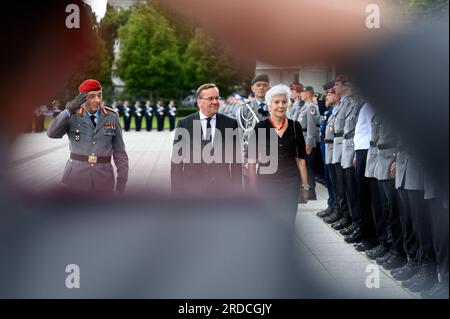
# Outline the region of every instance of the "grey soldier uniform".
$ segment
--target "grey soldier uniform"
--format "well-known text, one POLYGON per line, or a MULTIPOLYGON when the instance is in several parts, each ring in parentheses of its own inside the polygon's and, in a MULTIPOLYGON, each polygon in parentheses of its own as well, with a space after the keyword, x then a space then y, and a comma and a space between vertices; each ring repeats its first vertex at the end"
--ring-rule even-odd
POLYGON ((314 103, 310 102, 306 102, 300 110, 298 120, 302 127, 306 145, 310 145, 314 148, 316 147, 316 143, 320 141, 319 122, 320 124, 320 115, 318 107, 314 103))
POLYGON ((290 119, 294 121, 297 121, 299 117, 300 109, 302 108, 300 100, 296 100, 286 114, 288 119, 290 119))
POLYGON ((375 167, 377 162, 378 150, 377 146, 379 138, 379 134, 380 126, 379 118, 376 113, 371 120, 371 135, 370 146, 368 150, 366 164, 365 177, 371 178, 375 178, 375 167))
POLYGON ((51 138, 61 138, 67 133, 69 140, 69 147, 71 152, 71 156, 66 165, 63 177, 62 182, 69 186, 71 190, 78 191, 87 191, 92 190, 104 192, 111 192, 114 188, 114 174, 113 167, 111 163, 111 155, 117 168, 117 187, 122 186, 124 188, 128 178, 128 157, 126 152, 119 120, 119 116, 114 110, 104 106, 100 110, 95 128, 87 112, 81 107, 73 115, 67 110, 60 113, 50 124, 47 130, 47 135, 51 138))
POLYGON ((350 102, 349 97, 345 96, 341 100, 341 101, 335 116, 334 131, 334 140, 332 164, 341 163, 342 157, 342 152, 344 135, 345 117, 347 106, 350 102))
POLYGON ((375 167, 374 176, 379 180, 384 180, 393 179, 390 174, 390 170, 391 164, 395 161, 397 149, 397 139, 392 130, 385 122, 386 121, 381 121, 380 124, 379 137, 377 147, 378 148, 377 155, 377 161, 375 167))
POLYGON ((355 129, 359 112, 362 105, 361 100, 356 97, 353 97, 349 99, 351 101, 345 111, 344 138, 342 147, 342 151, 341 164, 344 169, 349 168, 353 166, 354 152, 354 143, 353 138, 355 134, 355 129))
MULTIPOLYGON (((325 165, 332 164, 333 152, 334 128, 336 112, 339 110, 335 109, 334 109, 328 120, 325 133, 325 165)), ((336 106, 337 109, 340 106, 336 106)))
POLYGON ((396 158, 397 146, 398 140, 391 127, 387 124, 385 120, 381 119, 379 126, 379 136, 377 146, 377 154, 374 175, 377 180, 380 188, 381 204, 387 215, 386 224, 388 235, 387 243, 390 247, 394 257, 390 259, 390 263, 401 266, 406 262, 406 256, 403 245, 403 238, 402 227, 400 219, 400 215, 398 197, 395 187, 395 181, 391 174, 391 166, 396 158))
POLYGON ((403 188, 407 190, 424 190, 424 175, 423 168, 420 162, 409 152, 406 149, 403 145, 399 145, 397 150, 396 167, 395 185, 396 189, 403 188))

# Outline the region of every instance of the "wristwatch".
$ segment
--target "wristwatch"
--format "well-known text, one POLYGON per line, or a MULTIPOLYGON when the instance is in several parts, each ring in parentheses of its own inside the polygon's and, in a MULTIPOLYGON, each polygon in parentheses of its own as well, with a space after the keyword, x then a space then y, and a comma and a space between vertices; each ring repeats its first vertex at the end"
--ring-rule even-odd
POLYGON ((309 184, 305 184, 301 185, 302 190, 308 191, 309 189, 309 184))

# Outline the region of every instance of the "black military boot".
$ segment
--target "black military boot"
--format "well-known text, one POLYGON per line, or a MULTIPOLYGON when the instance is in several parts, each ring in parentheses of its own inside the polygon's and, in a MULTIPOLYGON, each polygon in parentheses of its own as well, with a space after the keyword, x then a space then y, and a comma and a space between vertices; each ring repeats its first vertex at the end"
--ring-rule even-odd
POLYGON ((419 270, 419 266, 417 260, 412 258, 408 260, 407 264, 402 267, 393 269, 391 271, 391 275, 392 273, 394 279, 401 281, 407 280, 409 279, 416 274, 419 270))
POLYGON ((344 237, 344 241, 348 243, 352 243, 361 242, 362 238, 362 233, 359 227, 349 235, 345 236, 344 237))
POLYGON ((353 222, 351 225, 341 230, 340 231, 341 234, 345 236, 345 235, 349 235, 359 227, 357 223, 353 222))
POLYGON ((335 229, 335 230, 339 230, 347 227, 351 225, 352 221, 350 217, 343 217, 343 218, 336 222, 331 225, 331 227, 335 229))
POLYGON ((387 270, 392 270, 390 269, 398 268, 404 266, 407 262, 407 260, 405 256, 397 252, 392 253, 392 257, 388 259, 388 260, 381 264, 381 266, 387 270))
POLYGON ((379 265, 381 265, 392 257, 393 254, 392 251, 389 250, 388 252, 380 257, 376 258, 376 263, 379 265))
POLYGON ((318 217, 323 218, 324 218, 332 214, 333 212, 333 208, 331 207, 327 207, 326 209, 321 211, 316 214, 318 217))
POLYGON ((436 264, 430 261, 422 261, 419 272, 417 277, 408 287, 409 290, 413 292, 417 292, 430 289, 438 282, 436 264))
POLYGON ((383 245, 385 244, 381 243, 379 245, 365 252, 368 258, 373 260, 380 257, 384 256, 388 251, 388 249, 383 245))
POLYGON ((378 245, 375 242, 368 240, 363 239, 360 243, 354 244, 355 249, 358 251, 365 251, 369 250, 373 248, 378 245))
POLYGON ((327 217, 326 217, 323 219, 325 223, 331 224, 341 219, 342 217, 342 213, 336 211, 327 217))

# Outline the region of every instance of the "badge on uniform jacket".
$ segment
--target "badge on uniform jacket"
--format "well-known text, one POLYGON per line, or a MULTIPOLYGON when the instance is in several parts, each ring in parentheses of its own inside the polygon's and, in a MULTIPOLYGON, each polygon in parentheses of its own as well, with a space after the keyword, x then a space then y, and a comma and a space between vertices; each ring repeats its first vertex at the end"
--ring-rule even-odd
POLYGON ((311 109, 310 107, 310 112, 313 116, 314 115, 316 111, 314 107, 313 107, 311 109))
POLYGON ((115 124, 111 122, 107 122, 104 124, 104 128, 111 129, 115 129, 115 124))
POLYGON ((78 130, 76 130, 74 137, 76 142, 77 140, 77 142, 80 141, 80 131, 78 130))

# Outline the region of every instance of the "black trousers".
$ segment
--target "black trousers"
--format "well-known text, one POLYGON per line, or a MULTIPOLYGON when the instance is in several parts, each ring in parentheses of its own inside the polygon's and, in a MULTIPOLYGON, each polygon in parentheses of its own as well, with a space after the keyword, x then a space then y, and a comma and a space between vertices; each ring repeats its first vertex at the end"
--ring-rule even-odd
POLYGON ((124 129, 125 131, 129 131, 130 129, 131 120, 131 116, 124 116, 124 129))
POLYGON ((358 201, 359 207, 359 222, 361 231, 364 239, 372 241, 375 241, 376 236, 374 218, 372 213, 371 204, 371 194, 369 184, 369 179, 365 175, 366 166, 367 150, 355 150, 355 169, 356 189, 356 193, 359 199, 358 201))
POLYGON ((378 180, 374 178, 368 178, 369 192, 371 211, 374 223, 376 239, 378 240, 386 246, 389 247, 388 239, 387 226, 388 225, 387 221, 387 217, 384 212, 382 204, 380 188, 378 184, 378 180))
POLYGON ((428 203, 424 199, 424 191, 416 191, 416 194, 413 196, 408 196, 408 201, 411 209, 411 213, 413 221, 413 225, 419 243, 419 247, 418 251, 417 256, 420 261, 435 262, 436 257, 434 252, 433 241, 431 218, 431 208, 428 203))
POLYGON ((423 201, 423 192, 411 190, 407 190, 400 188, 396 191, 398 191, 400 219, 401 223, 403 238, 403 248, 409 257, 413 258, 417 258, 418 246, 419 242, 418 241, 415 228, 417 227, 415 219, 412 217, 411 207, 416 199, 415 198, 422 196, 423 201), (413 199, 412 201, 409 199, 413 199))
POLYGON ((387 220, 388 242, 393 250, 401 254, 405 254, 403 247, 402 233, 399 210, 398 203, 398 196, 397 192, 395 188, 395 179, 390 179, 388 180, 382 180, 378 182, 380 189, 382 207, 387 220))
POLYGON ((329 164, 328 169, 329 167, 330 176, 334 188, 335 200, 335 204, 339 212, 345 217, 349 217, 349 210, 346 198, 345 197, 345 191, 344 176, 342 167, 340 163, 334 164, 329 164))
POLYGON ((442 199, 435 198, 437 199, 426 200, 429 209, 428 213, 431 221, 431 228, 433 240, 433 246, 439 273, 442 281, 448 283, 449 279, 449 236, 448 232, 449 222, 449 211, 448 207, 444 207, 442 199))
POLYGON ((164 128, 164 116, 157 115, 157 129, 158 131, 162 131, 164 128))
POLYGON ((151 131, 152 130, 153 122, 153 116, 149 116, 147 115, 145 116, 146 122, 146 129, 147 131, 151 131))
POLYGON ((350 166, 350 168, 343 169, 344 181, 345 184, 344 189, 347 202, 349 208, 350 216, 355 222, 359 222, 360 218, 359 203, 359 197, 357 191, 357 187, 354 168, 350 166))
POLYGON ((136 131, 140 131, 141 130, 142 122, 142 116, 136 116, 134 117, 135 121, 135 129, 136 131))
POLYGON ((169 123, 170 131, 174 130, 175 128, 175 116, 169 116, 169 123))

